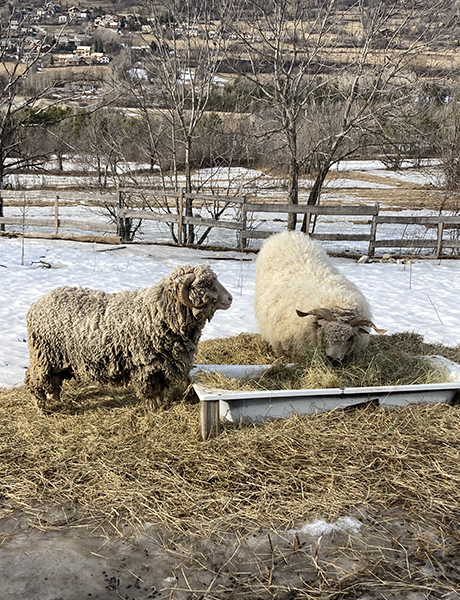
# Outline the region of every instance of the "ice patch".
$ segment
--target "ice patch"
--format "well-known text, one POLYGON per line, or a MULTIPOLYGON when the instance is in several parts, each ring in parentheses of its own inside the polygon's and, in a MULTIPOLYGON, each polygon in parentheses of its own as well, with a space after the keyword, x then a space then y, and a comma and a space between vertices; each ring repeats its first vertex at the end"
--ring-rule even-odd
POLYGON ((320 519, 312 523, 305 524, 299 529, 290 531, 294 534, 306 534, 316 538, 335 532, 340 532, 358 534, 362 525, 359 521, 351 517, 340 517, 337 521, 329 523, 323 519, 320 519))

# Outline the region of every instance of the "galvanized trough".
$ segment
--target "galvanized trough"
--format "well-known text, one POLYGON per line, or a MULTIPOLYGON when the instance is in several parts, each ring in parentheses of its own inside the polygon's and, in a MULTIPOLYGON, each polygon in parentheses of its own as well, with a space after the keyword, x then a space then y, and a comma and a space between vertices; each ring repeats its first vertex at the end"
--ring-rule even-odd
MULTIPOLYGON (((460 396, 460 366, 442 357, 429 357, 434 362, 445 369, 447 383, 443 383, 369 387, 286 390, 234 391, 203 386, 195 383, 194 388, 200 400, 201 406, 201 429, 204 440, 216 436, 220 428, 220 418, 234 423, 261 422, 278 418, 286 418, 294 414, 308 414, 328 411, 334 409, 348 410, 372 403, 376 405, 391 407, 402 406, 412 403, 452 402, 460 396)), ((231 377, 238 377, 257 374, 271 365, 198 365, 195 370, 219 371, 231 377)))

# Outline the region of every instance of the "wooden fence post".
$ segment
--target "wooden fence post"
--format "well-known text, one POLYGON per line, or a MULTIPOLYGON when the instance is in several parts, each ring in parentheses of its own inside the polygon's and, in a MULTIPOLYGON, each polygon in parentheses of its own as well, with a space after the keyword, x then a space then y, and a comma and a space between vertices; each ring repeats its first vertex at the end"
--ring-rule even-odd
POLYGON ((436 258, 440 258, 442 254, 443 233, 444 229, 444 224, 445 223, 442 222, 438 223, 437 232, 437 243, 436 258))
POLYGON ((54 210, 54 217, 55 235, 58 235, 59 225, 59 197, 56 193, 55 197, 54 210))
POLYGON ((120 216, 120 211, 124 208, 123 193, 119 188, 118 190, 118 201, 117 224, 117 234, 120 238, 122 242, 127 241, 127 228, 126 219, 120 216))
MULTIPOLYGON (((4 212, 3 210, 4 206, 3 193, 2 195, 3 185, 3 181, 4 180, 0 181, 0 217, 4 217, 4 212)), ((2 221, 2 223, 0 223, 0 231, 5 231, 5 225, 2 221)))
POLYGON ((238 236, 238 242, 239 250, 242 251, 247 245, 247 239, 243 236, 243 232, 247 230, 247 212, 246 210, 247 196, 245 195, 241 196, 242 202, 241 204, 240 221, 242 228, 238 236))
POLYGON ((309 212, 308 211, 305 215, 306 226, 305 229, 305 233, 308 237, 310 234, 310 229, 311 217, 311 213, 309 212))
POLYGON ((184 189, 180 187, 179 194, 178 219, 178 244, 182 246, 183 234, 183 216, 184 194, 184 189))
POLYGON ((372 217, 369 243, 368 250, 368 256, 374 256, 375 249, 375 245, 377 226, 377 220, 379 213, 379 203, 376 203, 375 206, 376 210, 374 215, 372 217))

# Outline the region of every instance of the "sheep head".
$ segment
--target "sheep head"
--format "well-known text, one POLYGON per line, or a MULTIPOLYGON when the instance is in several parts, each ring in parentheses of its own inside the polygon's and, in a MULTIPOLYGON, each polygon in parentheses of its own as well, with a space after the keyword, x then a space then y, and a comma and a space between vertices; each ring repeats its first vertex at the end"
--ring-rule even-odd
POLYGON ((317 338, 320 345, 324 347, 326 356, 334 363, 339 363, 349 354, 353 351, 354 346, 357 336, 361 333, 369 333, 365 327, 374 329, 378 334, 383 335, 387 331, 382 329, 378 329, 371 320, 366 317, 327 308, 319 308, 306 312, 296 310, 298 317, 304 317, 310 315, 317 317, 316 323, 317 329, 317 338))
POLYGON ((177 288, 177 296, 180 303, 187 307, 191 308, 194 316, 198 316, 201 310, 206 310, 207 318, 211 319, 216 310, 227 310, 232 305, 232 296, 219 281, 216 275, 208 265, 200 265, 194 268, 190 267, 184 267, 184 274, 177 288))

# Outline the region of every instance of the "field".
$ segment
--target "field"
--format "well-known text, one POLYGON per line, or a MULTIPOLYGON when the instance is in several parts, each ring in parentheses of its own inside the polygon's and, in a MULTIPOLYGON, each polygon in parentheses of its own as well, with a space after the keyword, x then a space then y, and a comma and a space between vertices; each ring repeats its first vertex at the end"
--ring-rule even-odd
MULTIPOLYGON (((408 161, 399 171, 388 170, 379 160, 351 160, 340 163, 328 176, 321 198, 321 205, 334 206, 366 205, 373 209, 377 203, 381 217, 419 218, 457 215, 458 201, 455 194, 448 194, 441 188, 442 174, 435 161, 427 161, 420 166, 408 161)), ((20 219, 25 217, 22 225, 7 225, 7 230, 24 231, 29 237, 37 228, 32 225, 33 219, 48 219, 53 225, 38 229, 40 235, 54 235, 55 197, 59 195, 59 218, 68 221, 89 222, 84 235, 91 235, 98 241, 104 229, 113 220, 107 209, 101 208, 105 198, 117 203, 115 184, 106 196, 95 196, 90 191, 97 183, 97 175, 91 162, 64 161, 64 172, 58 172, 54 163, 46 165, 48 169, 45 173, 20 173, 7 176, 7 187, 24 189, 24 192, 5 190, 5 216, 20 219), (87 231, 90 223, 100 223, 101 229, 95 228, 92 234, 87 231)), ((205 183, 217 196, 207 196, 207 201, 194 201, 194 216, 212 219, 216 208, 223 199, 244 193, 249 203, 286 203, 286 182, 280 174, 261 170, 242 168, 197 169, 193 174, 194 185, 199 187, 205 183)), ((339 254, 359 257, 368 253, 372 212, 359 216, 325 215, 313 220, 310 231, 328 236, 338 235, 339 239, 323 242, 328 251, 339 254), (339 241, 342 233, 364 236, 356 241, 339 241)), ((389 239, 417 240, 432 248, 376 247, 376 255, 389 254, 399 257, 407 254, 428 256, 433 254, 433 243, 438 235, 436 225, 406 224, 382 223, 378 225, 376 238, 383 243, 389 239)), ((171 233, 166 223, 144 220, 134 236, 135 243, 172 243, 171 233)), ((279 231, 286 227, 287 213, 271 214, 259 209, 259 213, 251 213, 246 224, 257 236, 258 231, 279 231)), ((158 176, 149 172, 144 164, 130 163, 123 166, 129 189, 135 184, 155 190, 161 186, 158 176)), ((230 229, 212 228, 204 244, 210 246, 236 249, 239 242, 237 233, 230 229)), ((127 196, 128 206, 134 208, 146 200, 154 211, 165 212, 163 198, 152 193, 127 196)), ((442 239, 448 242, 443 249, 444 256, 455 254, 456 250, 447 245, 456 243, 457 229, 445 226, 442 239)), ((302 205, 306 203, 312 183, 310 179, 301 179, 299 187, 299 200, 302 205)), ((238 205, 230 204, 223 214, 222 221, 239 221, 238 205)), ((62 236, 80 234, 83 232, 64 225, 58 229, 62 236)), ((248 250, 256 250, 260 245, 261 239, 248 239, 248 250)), ((197 240, 205 230, 204 226, 196 225, 197 240)), ((176 211, 171 198, 169 210, 176 211)), ((179 185, 184 185, 183 179, 179 179, 179 185)))
MULTIPOLYGON (((158 413, 150 413, 128 391, 68 385, 62 405, 46 416, 38 415, 28 392, 17 386, 0 394, 0 470, 1 474, 0 567, 3 600, 26 598, 80 600, 89 596, 100 600, 162 598, 173 600, 335 598, 458 600, 459 577, 459 406, 419 405, 389 411, 378 407, 293 418, 260 426, 225 426, 222 435, 205 443, 200 439, 198 407, 192 395, 158 413)), ((210 338, 230 336, 235 330, 254 331, 252 304, 254 265, 251 255, 144 244, 116 247, 104 245, 2 238, 0 318, 9 325, 2 334, 0 373, 3 382, 11 372, 11 386, 23 376, 27 360, 24 318, 28 305, 47 289, 63 284, 102 287, 110 291, 148 285, 178 262, 210 262, 234 296, 234 307, 209 323, 199 360, 206 363, 210 338), (21 246, 26 259, 21 267, 21 246), (51 266, 41 270, 40 261, 51 266)), ((416 261, 411 265, 384 262, 364 266, 343 258, 336 263, 366 291, 375 309, 376 324, 393 332, 417 330, 439 345, 426 346, 415 336, 411 353, 443 353, 458 361, 458 261, 416 261)), ((334 199, 371 194, 377 182, 383 195, 401 192, 407 199, 431 189, 423 174, 376 172, 362 169, 335 187, 339 173, 335 172, 327 193, 334 199)), ((274 181, 259 177, 262 194, 273 194, 274 181)))

